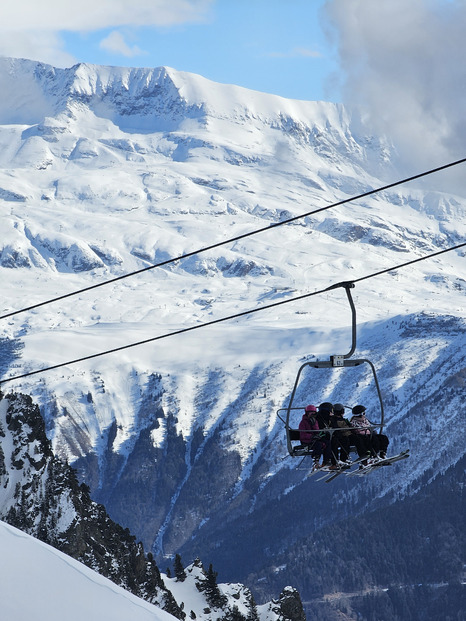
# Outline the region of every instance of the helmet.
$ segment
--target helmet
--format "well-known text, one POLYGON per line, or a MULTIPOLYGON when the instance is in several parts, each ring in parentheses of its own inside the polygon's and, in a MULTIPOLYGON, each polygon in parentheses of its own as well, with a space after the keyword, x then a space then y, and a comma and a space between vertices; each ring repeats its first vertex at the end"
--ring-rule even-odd
POLYGON ((313 405, 307 405, 305 408, 305 412, 308 413, 313 413, 317 412, 317 408, 313 405))
POLYGON ((344 405, 340 403, 336 403, 333 407, 334 413, 343 414, 345 409, 344 405))
POLYGON ((332 404, 329 402, 325 402, 321 404, 320 405, 318 409, 319 411, 320 412, 324 411, 333 412, 334 409, 332 404))
POLYGON ((356 405, 356 406, 352 408, 352 414, 356 416, 359 416, 363 414, 366 410, 365 406, 361 405, 356 405))

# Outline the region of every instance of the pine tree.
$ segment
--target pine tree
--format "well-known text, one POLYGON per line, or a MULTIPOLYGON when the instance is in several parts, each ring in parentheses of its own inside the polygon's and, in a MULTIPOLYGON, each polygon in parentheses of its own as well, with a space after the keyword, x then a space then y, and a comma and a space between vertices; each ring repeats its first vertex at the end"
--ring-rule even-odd
POLYGON ((181 560, 181 556, 178 554, 175 555, 174 566, 174 573, 177 580, 177 581, 182 582, 186 579, 186 573, 181 560))
POLYGON ((222 616, 222 621, 247 621, 247 618, 243 615, 241 613, 236 605, 233 605, 232 609, 227 611, 227 612, 223 618, 222 616))
POLYGON ((217 583, 217 577, 218 573, 213 571, 213 567, 211 563, 207 572, 205 581, 203 587, 207 600, 210 605, 215 608, 220 608, 226 604, 227 600, 226 596, 221 593, 217 583))

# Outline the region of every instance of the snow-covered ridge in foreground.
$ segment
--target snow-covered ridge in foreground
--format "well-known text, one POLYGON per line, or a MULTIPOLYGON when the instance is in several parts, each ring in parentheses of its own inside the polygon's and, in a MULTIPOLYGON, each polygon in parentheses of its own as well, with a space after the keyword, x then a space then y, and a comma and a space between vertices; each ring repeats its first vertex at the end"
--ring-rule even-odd
MULTIPOLYGON (((135 596, 84 565, 52 547, 5 523, 0 521, 0 548, 2 552, 2 561, 0 565, 0 595, 2 618, 18 621, 29 621, 34 618, 40 621, 100 621, 104 620, 119 621, 174 621, 175 617, 155 606, 135 596)), ((205 579, 203 571, 194 564, 186 568, 187 579, 182 582, 164 576, 166 585, 186 611, 196 614, 197 619, 220 619, 224 613, 223 609, 206 611, 207 603, 204 595, 198 591, 196 584, 205 579)), ((246 620, 250 612, 250 592, 239 584, 218 584, 219 592, 246 620)), ((257 607, 257 621, 277 621, 284 618, 285 607, 292 605, 296 594, 292 588, 284 589, 280 600, 257 607), (287 600, 284 610, 279 607, 287 600)))
POLYGON ((2 561, 0 565, 0 595, 2 618, 18 621, 28 621, 32 619, 52 621, 84 621, 100 621, 105 618, 115 621, 172 621, 176 618, 171 615, 137 597, 68 556, 40 541, 0 521, 0 547, 2 551, 2 561))

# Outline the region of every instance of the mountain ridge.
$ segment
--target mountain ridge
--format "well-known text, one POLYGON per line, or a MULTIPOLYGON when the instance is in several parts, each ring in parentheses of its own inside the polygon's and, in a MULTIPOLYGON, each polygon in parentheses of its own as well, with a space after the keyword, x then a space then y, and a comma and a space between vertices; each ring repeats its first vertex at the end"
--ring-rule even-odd
MULTIPOLYGON (((219 84, 198 75, 176 70, 170 67, 138 68, 94 65, 87 63, 79 63, 67 69, 58 69, 50 65, 24 59, 1 58, 2 80, 21 78, 27 78, 38 86, 49 100, 55 100, 55 105, 50 108, 51 116, 65 110, 71 102, 87 104, 92 111, 96 105, 104 114, 110 110, 104 106, 107 98, 123 116, 127 115, 138 116, 145 111, 155 123, 157 114, 169 119, 172 112, 177 119, 198 118, 208 115, 221 117, 227 115, 242 121, 256 117, 266 119, 270 117, 286 118, 311 112, 318 122, 325 123, 325 117, 331 110, 333 121, 345 120, 345 112, 342 105, 325 102, 311 102, 286 99, 277 95, 266 94, 234 85, 219 84)), ((37 102, 29 99, 33 111, 37 114, 37 102)), ((3 108, 12 107, 7 97, 3 108)), ((13 112, 19 113, 25 106, 20 104, 19 109, 13 112)), ((290 126, 290 130, 296 131, 299 126, 290 126)), ((153 126, 151 130, 157 130, 157 126, 153 126)))

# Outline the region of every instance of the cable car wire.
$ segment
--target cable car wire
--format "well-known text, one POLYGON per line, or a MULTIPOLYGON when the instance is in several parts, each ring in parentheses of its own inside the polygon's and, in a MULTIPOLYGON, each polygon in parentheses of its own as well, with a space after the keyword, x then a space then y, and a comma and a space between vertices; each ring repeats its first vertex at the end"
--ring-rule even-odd
MULTIPOLYGON (((99 357, 160 340, 217 324, 228 321, 293 302, 328 292, 344 285, 346 283, 337 283, 326 288, 269 304, 258 308, 244 311, 228 316, 174 331, 167 334, 161 335, 93 354, 26 373, 1 380, 0 385, 4 383, 28 377, 48 371, 93 359, 99 357)), ((466 246, 466 242, 401 264, 349 281, 353 283, 361 282, 368 279, 426 260, 466 246)))
POLYGON ((435 168, 366 192, 302 214, 260 228, 184 254, 108 280, 65 294, 44 301, 0 316, 0 320, 4 319, 77 295, 108 285, 153 269, 163 267, 170 264, 190 257, 252 236, 296 221, 309 216, 382 192, 386 190, 435 173, 466 162, 466 157, 435 168))

